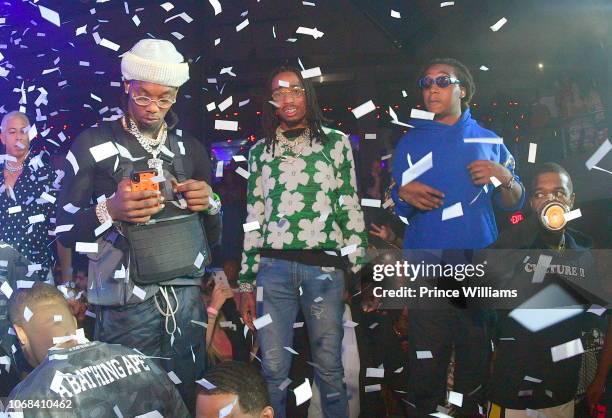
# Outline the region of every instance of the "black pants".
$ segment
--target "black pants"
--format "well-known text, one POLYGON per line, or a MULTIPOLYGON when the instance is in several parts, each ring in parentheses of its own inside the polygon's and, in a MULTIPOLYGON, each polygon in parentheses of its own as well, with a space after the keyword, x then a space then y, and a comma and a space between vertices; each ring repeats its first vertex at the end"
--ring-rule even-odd
MULTIPOLYGON (((175 286, 174 290, 178 301, 178 308, 175 316, 177 328, 173 338, 166 332, 165 319, 156 308, 155 297, 163 311, 166 304, 160 293, 140 304, 117 307, 98 307, 95 335, 97 340, 109 343, 114 343, 137 349, 147 356, 164 357, 169 359, 155 359, 168 372, 173 371, 182 382, 176 386, 191 414, 195 416, 196 380, 202 378, 205 367, 205 328, 190 321, 207 322, 198 286, 175 286)), ((175 307, 176 302, 172 294, 171 287, 164 287, 168 292, 171 305, 175 307)))
POLYGON ((409 398, 416 408, 412 408, 411 415, 420 418, 436 411, 437 406, 446 404, 447 371, 453 349, 455 354, 455 362, 453 391, 463 394, 463 407, 459 409, 462 413, 471 414, 478 412, 477 402, 481 402, 490 358, 490 344, 484 319, 478 313, 457 308, 449 308, 441 310, 414 310, 409 312, 409 339, 410 349, 409 372, 409 398), (433 358, 423 359, 417 358, 417 352, 430 351, 433 358))

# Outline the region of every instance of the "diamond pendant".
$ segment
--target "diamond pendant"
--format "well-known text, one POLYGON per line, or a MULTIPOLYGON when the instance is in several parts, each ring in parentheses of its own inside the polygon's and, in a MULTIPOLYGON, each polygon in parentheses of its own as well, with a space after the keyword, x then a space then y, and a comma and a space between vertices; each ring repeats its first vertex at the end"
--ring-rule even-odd
POLYGON ((158 158, 152 158, 147 161, 149 169, 150 168, 152 168, 156 170, 158 175, 162 175, 163 171, 163 160, 162 160, 158 158))

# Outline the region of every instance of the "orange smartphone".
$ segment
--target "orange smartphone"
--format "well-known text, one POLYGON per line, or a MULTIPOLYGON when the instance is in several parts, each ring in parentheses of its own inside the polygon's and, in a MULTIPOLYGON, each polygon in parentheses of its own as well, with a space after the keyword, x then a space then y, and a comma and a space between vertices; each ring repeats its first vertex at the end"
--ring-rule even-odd
POLYGON ((156 170, 145 170, 139 171, 132 172, 131 177, 131 189, 133 192, 140 191, 160 191, 159 183, 152 181, 152 177, 153 178, 157 176, 156 170))

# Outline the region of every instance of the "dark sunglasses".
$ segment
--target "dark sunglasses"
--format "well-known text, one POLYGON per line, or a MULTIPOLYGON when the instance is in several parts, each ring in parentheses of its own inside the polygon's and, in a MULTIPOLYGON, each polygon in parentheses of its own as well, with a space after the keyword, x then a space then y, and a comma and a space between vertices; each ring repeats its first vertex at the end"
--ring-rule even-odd
POLYGON ((460 80, 450 76, 441 76, 434 78, 427 76, 420 78, 418 82, 418 87, 421 89, 427 89, 431 87, 434 83, 441 88, 445 88, 452 84, 461 84, 460 80))

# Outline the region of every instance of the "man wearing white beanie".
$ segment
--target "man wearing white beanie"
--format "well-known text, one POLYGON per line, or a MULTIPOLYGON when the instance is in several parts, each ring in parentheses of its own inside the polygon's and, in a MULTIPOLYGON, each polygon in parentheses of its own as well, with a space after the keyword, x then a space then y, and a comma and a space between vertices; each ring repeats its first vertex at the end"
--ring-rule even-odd
POLYGON ((138 42, 122 56, 121 69, 124 80, 123 118, 87 129, 76 138, 68 155, 62 189, 58 200, 57 225, 73 225, 72 229, 57 234, 64 246, 77 247, 82 243, 97 243, 96 251, 89 253, 88 299, 96 308, 96 339, 135 348, 146 355, 158 358, 176 385, 192 414, 195 406, 195 381, 203 376, 205 359, 204 332, 205 314, 199 296, 199 286, 205 267, 210 261, 210 246, 218 243, 220 236, 220 201, 209 185, 211 176, 210 161, 207 151, 196 139, 175 129, 179 119, 171 108, 176 101, 178 90, 189 78, 189 66, 170 41, 147 39, 138 42))

